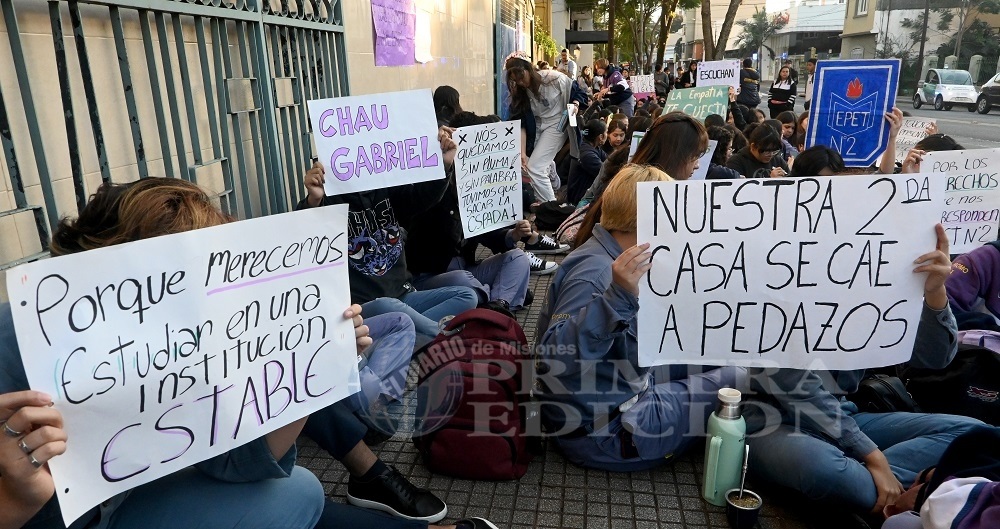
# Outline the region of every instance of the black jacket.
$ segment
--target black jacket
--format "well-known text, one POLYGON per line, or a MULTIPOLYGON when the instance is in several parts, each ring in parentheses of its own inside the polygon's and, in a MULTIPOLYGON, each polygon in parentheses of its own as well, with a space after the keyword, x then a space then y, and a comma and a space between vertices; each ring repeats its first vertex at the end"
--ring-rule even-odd
MULTIPOLYGON (((404 252, 405 226, 408 221, 440 201, 448 187, 449 178, 420 183, 379 189, 363 192, 324 197, 321 205, 348 204, 348 252, 349 274, 352 302, 361 304, 380 297, 399 298, 413 290, 404 252)), ((304 199, 296 206, 296 210, 308 208, 308 202, 304 199)))
POLYGON ((740 93, 737 97, 737 102, 752 108, 757 107, 760 103, 760 96, 759 92, 760 84, 760 74, 752 67, 750 68, 742 68, 740 72, 740 93))
POLYGON ((731 157, 727 162, 726 167, 735 170, 740 174, 748 178, 769 178, 771 170, 776 167, 780 167, 788 174, 789 168, 780 155, 773 156, 768 164, 763 163, 758 161, 749 151, 749 147, 745 147, 731 157))

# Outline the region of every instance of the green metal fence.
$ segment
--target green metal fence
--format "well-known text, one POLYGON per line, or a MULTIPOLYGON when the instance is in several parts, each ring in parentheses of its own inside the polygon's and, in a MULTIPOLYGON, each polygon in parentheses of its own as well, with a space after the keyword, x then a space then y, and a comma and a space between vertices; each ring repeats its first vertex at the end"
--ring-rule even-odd
POLYGON ((288 211, 303 195, 302 175, 313 155, 306 100, 348 94, 342 6, 337 0, 47 0, 55 69, 39 76, 37 65, 28 62, 39 50, 27 50, 19 25, 45 16, 41 0, 0 0, 22 114, 8 112, 11 95, 0 90, 0 143, 16 206, 0 216, 32 215, 42 251, 1 263, 0 270, 46 256, 50 230, 61 216, 74 215, 97 185, 85 177, 81 158, 96 156, 101 182, 165 175, 190 180, 212 189, 224 211, 241 218, 288 211), (130 132, 133 163, 113 169, 105 136, 112 130, 130 132), (55 192, 51 170, 53 156, 66 157, 72 174, 73 205, 55 192), (97 40, 87 32, 110 24, 115 57, 108 57, 107 46, 93 46, 97 40), (24 179, 24 169, 37 173, 42 203, 30 203, 24 179), (97 91, 97 76, 120 76, 121 95, 97 91), (36 87, 57 82, 60 101, 35 101, 36 87), (62 122, 42 121, 41 105, 61 105, 62 122), (65 128, 66 142, 56 144, 48 133, 54 127, 65 128), (30 150, 34 165, 26 168, 18 155, 30 150), (115 67, 95 70, 95 61, 115 67), (16 128, 11 120, 23 120, 16 128))

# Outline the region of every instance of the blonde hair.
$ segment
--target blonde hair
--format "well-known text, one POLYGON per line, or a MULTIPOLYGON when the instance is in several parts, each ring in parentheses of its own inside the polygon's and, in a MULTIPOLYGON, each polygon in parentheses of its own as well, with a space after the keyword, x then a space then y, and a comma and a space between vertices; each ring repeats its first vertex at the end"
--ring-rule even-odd
POLYGON ((608 69, 610 63, 609 63, 608 59, 604 58, 600 58, 595 61, 595 68, 604 69, 608 69))
POLYGON ((673 179, 655 166, 647 165, 628 164, 610 181, 601 198, 601 205, 600 226, 609 231, 619 231, 628 233, 637 232, 637 197, 636 186, 638 182, 672 181, 673 179))

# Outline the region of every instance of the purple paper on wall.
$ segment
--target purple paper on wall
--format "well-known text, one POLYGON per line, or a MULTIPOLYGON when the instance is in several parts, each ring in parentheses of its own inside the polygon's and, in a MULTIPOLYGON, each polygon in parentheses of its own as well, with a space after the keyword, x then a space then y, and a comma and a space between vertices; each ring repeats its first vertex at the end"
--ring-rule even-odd
POLYGON ((376 66, 407 66, 415 63, 415 38, 416 16, 413 0, 372 0, 372 11, 375 39, 375 56, 376 66))

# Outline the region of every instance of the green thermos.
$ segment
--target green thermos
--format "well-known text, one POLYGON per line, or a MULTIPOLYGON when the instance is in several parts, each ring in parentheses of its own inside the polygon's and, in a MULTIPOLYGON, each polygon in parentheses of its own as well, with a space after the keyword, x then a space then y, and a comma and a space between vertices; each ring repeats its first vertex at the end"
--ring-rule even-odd
POLYGON ((703 498, 713 505, 726 506, 725 492, 739 487, 746 442, 746 424, 741 412, 741 392, 735 389, 723 388, 718 391, 719 404, 717 410, 708 418, 707 435, 704 463, 703 498))

